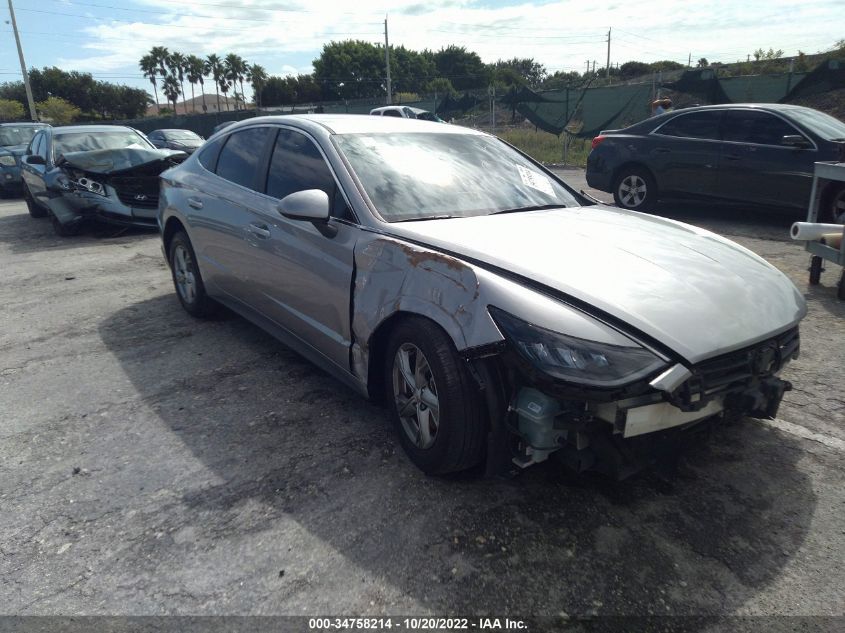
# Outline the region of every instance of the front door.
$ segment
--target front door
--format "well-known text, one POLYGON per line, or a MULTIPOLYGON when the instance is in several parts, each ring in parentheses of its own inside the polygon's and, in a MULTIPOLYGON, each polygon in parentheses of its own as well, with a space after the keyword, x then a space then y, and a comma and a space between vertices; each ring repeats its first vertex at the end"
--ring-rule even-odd
POLYGON ((250 261, 259 265, 249 271, 258 310, 317 350, 338 366, 348 371, 351 340, 350 305, 354 246, 360 230, 352 220, 351 213, 328 165, 314 141, 301 132, 281 127, 270 155, 263 204, 255 209, 249 223, 255 230, 249 239, 253 253, 250 261), (278 208, 279 201, 290 193, 310 189, 324 190, 332 202, 332 217, 326 224, 290 219, 281 215, 278 208))
POLYGON ((779 117, 764 111, 748 109, 727 110, 723 123, 723 140, 718 178, 718 188, 720 197, 759 204, 806 207, 809 200, 817 151, 808 140, 809 148, 797 148, 783 145, 782 138, 788 135, 803 135, 793 126, 779 117))

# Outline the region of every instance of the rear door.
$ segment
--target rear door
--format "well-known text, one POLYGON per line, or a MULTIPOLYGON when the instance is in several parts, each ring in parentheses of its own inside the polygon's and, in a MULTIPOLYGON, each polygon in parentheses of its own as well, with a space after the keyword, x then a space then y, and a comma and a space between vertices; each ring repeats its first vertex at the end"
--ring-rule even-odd
POLYGON ((270 126, 255 126, 236 131, 205 148, 200 156, 200 162, 206 170, 212 171, 186 195, 188 220, 191 226, 192 240, 199 259, 203 277, 217 288, 232 297, 251 305, 250 297, 249 274, 257 265, 252 259, 256 254, 248 242, 254 207, 261 204, 261 196, 258 192, 260 167, 266 159, 265 153, 275 128, 270 126))
POLYGON ((755 203, 806 207, 809 199, 814 165, 818 153, 813 142, 794 126, 781 117, 766 111, 751 109, 734 109, 726 111, 723 123, 723 139, 718 181, 719 195, 724 198, 755 203), (799 148, 783 145, 782 138, 789 135, 804 136, 810 148, 799 148))
POLYGON ((677 115, 652 132, 650 136, 652 141, 648 163, 654 173, 660 192, 700 195, 716 195, 716 179, 720 147, 720 123, 723 110, 702 110, 677 115))

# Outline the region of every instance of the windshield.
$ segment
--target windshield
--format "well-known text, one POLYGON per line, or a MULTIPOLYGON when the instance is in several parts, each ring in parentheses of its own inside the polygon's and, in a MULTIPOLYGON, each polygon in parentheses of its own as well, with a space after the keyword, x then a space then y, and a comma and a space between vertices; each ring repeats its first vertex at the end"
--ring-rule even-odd
POLYGON ((430 112, 426 111, 423 111, 416 113, 416 118, 422 120, 432 121, 437 122, 444 122, 441 118, 430 112))
POLYGON ((432 133, 346 134, 333 137, 340 151, 345 155, 371 201, 385 221, 391 222, 440 217, 465 217, 489 214, 517 208, 548 205, 577 206, 577 201, 565 187, 542 172, 539 167, 496 138, 472 134, 432 133))
POLYGON ((53 152, 56 157, 73 152, 107 149, 121 149, 125 148, 148 149, 154 149, 152 145, 135 132, 130 130, 123 131, 95 132, 78 132, 55 134, 53 141, 53 152))
POLYGON ((180 130, 176 131, 169 131, 163 134, 167 140, 192 140, 190 141, 203 140, 198 135, 191 131, 187 130, 180 130))
POLYGON ((788 114, 799 123, 810 129, 821 137, 827 140, 845 140, 845 123, 825 113, 808 108, 790 110, 788 114))
POLYGON ((44 128, 35 126, 7 127, 0 127, 0 146, 8 146, 27 145, 38 131, 44 128))

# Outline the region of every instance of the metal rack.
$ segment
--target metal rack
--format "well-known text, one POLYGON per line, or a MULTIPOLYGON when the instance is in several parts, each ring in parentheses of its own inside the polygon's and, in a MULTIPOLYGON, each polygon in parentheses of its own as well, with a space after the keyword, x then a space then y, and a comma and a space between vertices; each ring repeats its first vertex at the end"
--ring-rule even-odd
MULTIPOLYGON (((818 222, 818 217, 820 198, 828 183, 833 182, 845 182, 845 163, 816 162, 815 167, 807 221, 813 223, 818 222)), ((845 239, 843 239, 838 249, 817 241, 805 241, 805 249, 811 253, 809 283, 814 286, 819 283, 823 267, 823 260, 845 267, 845 239)), ((845 301, 845 270, 843 270, 838 286, 838 298, 845 301)), ((845 224, 842 231, 845 235, 845 224)))

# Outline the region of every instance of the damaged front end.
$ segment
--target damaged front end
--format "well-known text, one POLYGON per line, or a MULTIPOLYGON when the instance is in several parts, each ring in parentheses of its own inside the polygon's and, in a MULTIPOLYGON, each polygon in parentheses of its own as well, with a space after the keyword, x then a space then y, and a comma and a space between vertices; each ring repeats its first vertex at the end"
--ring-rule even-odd
POLYGON ((58 158, 55 168, 45 175, 48 205, 52 214, 61 225, 73 226, 87 219, 94 219, 115 224, 155 228, 159 193, 159 175, 164 171, 182 162, 188 156, 183 152, 127 148, 113 150, 97 150, 69 153, 58 158))
MULTIPOLYGON (((689 366, 679 362, 663 362, 630 381, 610 386, 576 384, 552 375, 509 334, 507 348, 496 358, 506 393, 510 394, 503 425, 509 435, 510 461, 522 468, 554 457, 576 471, 597 470, 621 479, 653 464, 674 465, 681 444, 697 431, 706 430, 727 417, 774 418, 785 391, 791 390, 791 384, 776 375, 788 361, 799 356, 799 329, 795 327, 775 337, 744 349, 689 366)), ((575 365, 570 351, 563 351, 575 365)))

